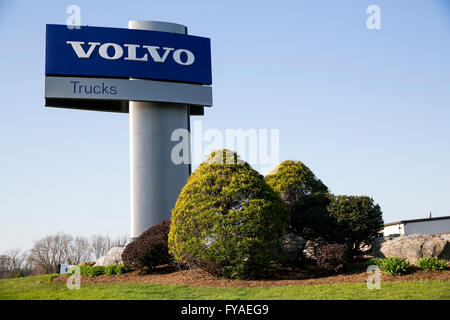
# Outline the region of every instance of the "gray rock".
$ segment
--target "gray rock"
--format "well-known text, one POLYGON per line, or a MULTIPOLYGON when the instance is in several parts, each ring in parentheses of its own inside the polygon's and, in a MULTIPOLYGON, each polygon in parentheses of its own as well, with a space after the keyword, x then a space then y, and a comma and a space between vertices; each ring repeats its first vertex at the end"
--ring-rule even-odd
POLYGON ((394 236, 380 237, 373 240, 372 247, 373 256, 379 258, 394 257, 394 256, 406 259, 411 263, 415 264, 419 258, 426 257, 434 257, 440 259, 450 260, 450 233, 445 234, 427 235, 421 235, 417 234, 404 236, 394 236))
POLYGON ((125 248, 119 247, 114 247, 107 252, 106 255, 98 259, 94 266, 98 266, 117 265, 123 265, 123 262, 121 258, 122 253, 124 249, 125 248))
POLYGON ((285 235, 282 240, 282 245, 281 254, 285 259, 288 262, 298 262, 302 254, 303 249, 306 243, 304 239, 292 233, 288 233, 290 234, 285 235))

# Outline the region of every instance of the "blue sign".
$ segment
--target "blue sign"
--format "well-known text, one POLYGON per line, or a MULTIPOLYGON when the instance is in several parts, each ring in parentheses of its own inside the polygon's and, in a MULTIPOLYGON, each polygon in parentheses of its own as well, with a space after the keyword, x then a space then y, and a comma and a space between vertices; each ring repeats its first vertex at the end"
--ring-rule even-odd
POLYGON ((98 27, 82 27, 78 29, 70 29, 63 25, 46 25, 46 76, 78 76, 136 78, 172 81, 212 85, 210 39, 195 36, 164 32, 98 27))

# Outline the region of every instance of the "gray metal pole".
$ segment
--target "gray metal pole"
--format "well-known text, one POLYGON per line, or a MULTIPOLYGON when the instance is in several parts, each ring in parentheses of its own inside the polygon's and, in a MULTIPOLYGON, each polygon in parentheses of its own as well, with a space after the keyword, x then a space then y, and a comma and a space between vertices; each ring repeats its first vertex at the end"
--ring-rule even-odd
MULTIPOLYGON (((171 217, 171 211, 181 190, 189 177, 190 169, 190 164, 175 165, 171 159, 171 149, 177 142, 171 142, 171 135, 174 130, 180 128, 189 129, 189 110, 187 105, 167 103, 130 101, 129 105, 130 145, 130 187, 131 191, 130 226, 130 240, 132 241, 149 228, 171 217)), ((154 21, 129 21, 129 29, 135 29, 168 32, 187 34, 187 27, 179 24, 154 21)))

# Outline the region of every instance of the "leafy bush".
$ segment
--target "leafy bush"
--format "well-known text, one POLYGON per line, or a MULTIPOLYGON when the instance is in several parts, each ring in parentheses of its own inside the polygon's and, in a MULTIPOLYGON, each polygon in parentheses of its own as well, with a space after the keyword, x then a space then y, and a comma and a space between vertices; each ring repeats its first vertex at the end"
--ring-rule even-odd
POLYGON ((286 160, 280 164, 265 177, 265 181, 273 188, 288 205, 292 205, 303 197, 306 196, 317 193, 327 193, 328 189, 326 185, 322 183, 322 181, 316 178, 312 171, 305 165, 299 161, 286 160))
POLYGON ((125 271, 125 269, 123 265, 116 265, 115 272, 118 275, 120 275, 124 273, 125 271))
POLYGON ((329 194, 323 194, 318 193, 305 196, 295 202, 291 209, 291 226, 296 233, 306 239, 312 240, 319 238, 328 243, 338 243, 345 244, 351 249, 357 250, 361 244, 368 243, 374 238, 378 236, 383 227, 382 213, 379 206, 374 204, 372 199, 364 196, 336 196, 329 194))
MULTIPOLYGON (((80 267, 79 265, 80 271, 80 275, 85 276, 97 276, 105 274, 111 275, 118 274, 122 274, 124 271, 124 266, 119 265, 97 266, 81 265, 80 267)), ((71 275, 75 273, 75 272, 74 268, 72 268, 68 271, 67 275, 71 275)))
POLYGON ((434 257, 426 257, 418 259, 417 266, 422 270, 443 270, 447 268, 448 264, 449 263, 445 260, 439 260, 434 257))
MULTIPOLYGON (((83 266, 79 266, 80 270, 80 274, 83 276, 96 276, 100 275, 105 274, 105 271, 106 267, 102 266, 97 266, 81 265, 83 266)), ((74 268, 71 268, 69 272, 69 274, 71 274, 75 273, 75 272, 74 268)))
POLYGON ((370 242, 374 237, 378 236, 383 227, 382 213, 380 207, 374 203, 372 199, 364 196, 335 196, 328 193, 328 188, 314 175, 312 171, 301 162, 288 160, 282 163, 265 177, 266 182, 271 186, 290 207, 290 217, 291 227, 296 234, 306 239, 315 240, 319 238, 328 243, 338 243, 345 244, 351 249, 357 249, 361 244, 370 242))
POLYGON ((379 267, 385 274, 397 276, 397 275, 401 275, 410 273, 412 270, 412 268, 411 264, 407 261, 403 259, 396 257, 391 257, 382 260, 381 265, 379 265, 379 267))
POLYGON ((105 274, 105 267, 103 266, 92 266, 94 267, 90 267, 90 276, 99 276, 105 274))
POLYGON ((293 231, 305 239, 314 240, 320 238, 329 242, 334 242, 334 237, 333 235, 336 230, 335 225, 333 220, 328 212, 327 208, 331 201, 331 196, 328 194, 323 194, 317 193, 305 196, 304 196, 293 204, 291 208, 291 216, 290 220, 293 231))
POLYGON ((375 265, 380 268, 383 273, 390 275, 400 275, 410 273, 412 270, 412 265, 406 260, 396 257, 391 257, 386 259, 378 258, 372 258, 367 262, 367 266, 375 265))
POLYGON ((342 244, 326 244, 324 245, 319 245, 316 249, 315 255, 317 259, 317 265, 324 270, 337 272, 338 271, 345 267, 348 262, 350 258, 349 250, 347 246, 342 244))
POLYGON ((106 275, 118 275, 122 274, 124 270, 124 266, 120 265, 107 265, 109 266, 105 266, 104 270, 106 275))
POLYGON ((168 251, 168 237, 170 225, 170 218, 150 228, 139 236, 135 241, 126 246, 122 254, 122 259, 127 269, 133 270, 140 269, 138 270, 148 271, 157 266, 170 263, 172 259, 168 251))
POLYGON ((227 149, 220 149, 222 150, 217 150, 212 152, 204 162, 203 164, 205 165, 218 164, 220 165, 225 164, 233 165, 238 164, 245 164, 245 161, 244 161, 239 157, 237 153, 227 149))
POLYGON ((334 231, 330 238, 336 242, 346 244, 349 248, 357 250, 361 244, 370 242, 374 238, 378 236, 383 228, 383 223, 382 213, 379 205, 375 205, 373 199, 365 196, 333 196, 330 203, 327 208, 334 225, 333 228, 334 231))
POLYGON ((214 275, 232 278, 255 278, 264 276, 273 270, 273 264, 278 258, 275 253, 280 244, 283 233, 289 222, 288 208, 280 198, 265 182, 263 177, 235 154, 227 150, 221 150, 212 153, 209 158, 190 176, 177 201, 173 210, 169 238, 169 249, 176 259, 201 268, 214 275), (223 164, 218 157, 230 160, 223 164))
POLYGON ((367 263, 367 267, 373 265, 374 265, 380 268, 380 270, 384 259, 380 258, 371 258, 367 263))
MULTIPOLYGON (((79 266, 80 270, 80 274, 84 276, 89 276, 91 275, 91 271, 90 271, 93 266, 83 265, 84 266, 79 266)), ((73 272, 75 272, 74 269, 73 272)))
POLYGON ((104 269, 105 273, 105 274, 110 275, 114 275, 115 273, 115 266, 113 265, 108 265, 107 267, 106 265, 104 269))

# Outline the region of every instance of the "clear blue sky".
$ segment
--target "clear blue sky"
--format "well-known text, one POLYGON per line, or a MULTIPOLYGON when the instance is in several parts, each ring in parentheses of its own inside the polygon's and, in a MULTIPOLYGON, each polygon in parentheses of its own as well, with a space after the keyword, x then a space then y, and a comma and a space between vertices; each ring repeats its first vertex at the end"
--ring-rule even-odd
POLYGON ((450 215, 450 0, 345 1, 326 0, 292 1, 36 1, 0 0, 0 92, 1 96, 0 135, 0 252, 12 247, 30 248, 35 239, 61 231, 77 235, 103 234, 116 235, 129 233, 129 162, 128 115, 74 110, 44 108, 44 48, 46 23, 64 24, 67 18, 66 7, 72 4, 80 5, 82 13, 82 25, 126 27, 129 19, 170 21, 188 25, 190 34, 212 38, 213 57, 214 107, 207 111, 203 121, 205 128, 280 128, 280 160, 293 159, 303 161, 335 194, 370 195, 382 207, 385 222, 425 217, 430 209, 434 216, 450 215), (369 31, 366 27, 366 8, 372 4, 380 5, 382 30, 369 31))

